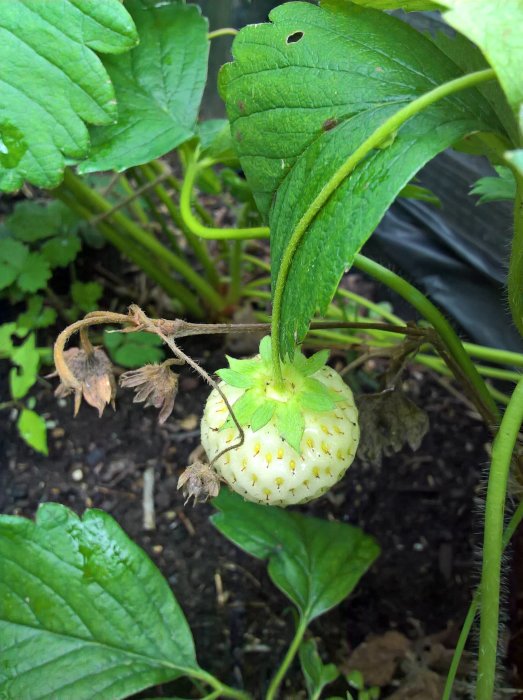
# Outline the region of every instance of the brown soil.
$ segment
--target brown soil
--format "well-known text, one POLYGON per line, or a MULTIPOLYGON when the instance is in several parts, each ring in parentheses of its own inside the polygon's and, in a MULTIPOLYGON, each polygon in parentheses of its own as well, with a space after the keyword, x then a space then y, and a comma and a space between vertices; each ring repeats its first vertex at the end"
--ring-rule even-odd
MULTIPOLYGON (((17 438, 13 420, 1 421, 0 512, 33 516, 40 501, 58 501, 79 512, 91 506, 107 510, 148 553, 166 576, 192 627, 201 665, 229 683, 252 689, 265 688, 291 637, 293 622, 287 599, 270 583, 263 563, 254 560, 223 538, 209 522, 212 506, 185 507, 176 480, 198 442, 198 419, 208 390, 185 368, 173 417, 160 429, 154 411, 132 403, 130 392, 119 391, 116 414, 109 409, 100 421, 93 410, 83 405, 77 418, 73 421, 71 400, 57 402, 49 386, 41 385, 36 392, 39 411, 51 422, 49 458, 37 455, 17 438), (142 473, 150 465, 156 469, 156 530, 143 531, 142 473)), ((353 649, 370 634, 379 635, 394 629, 416 640, 451 626, 459 627, 467 610, 478 571, 476 558, 480 525, 478 513, 482 474, 487 464, 488 433, 461 401, 423 373, 411 372, 406 387, 410 396, 428 411, 432 425, 418 453, 408 449, 385 461, 379 470, 355 462, 344 479, 329 496, 301 509, 323 518, 342 520, 361 527, 379 541, 383 554, 349 599, 311 625, 325 659, 343 664, 353 649)), ((191 347, 191 354, 210 371, 223 364, 223 350, 210 351, 200 344, 191 347)), ((284 693, 287 698, 301 697, 302 681, 297 667, 289 676, 284 693)), ((384 691, 385 698, 398 687, 399 681, 384 691)), ((173 690, 157 690, 160 696, 173 690)))

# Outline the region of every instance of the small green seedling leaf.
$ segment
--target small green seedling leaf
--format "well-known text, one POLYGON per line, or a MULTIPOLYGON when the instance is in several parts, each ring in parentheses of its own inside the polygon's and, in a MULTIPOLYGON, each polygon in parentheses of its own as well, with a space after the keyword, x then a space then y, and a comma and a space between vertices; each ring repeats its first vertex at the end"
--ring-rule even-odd
POLYGON ((324 687, 337 679, 340 674, 337 668, 334 664, 324 665, 318 652, 316 643, 314 639, 310 639, 301 644, 299 651, 299 657, 302 670, 305 680, 307 690, 310 698, 319 698, 324 687))
POLYGON ((13 349, 10 356, 13 363, 17 365, 19 370, 12 368, 9 375, 11 395, 15 399, 19 399, 25 396, 37 379, 40 362, 40 355, 36 347, 36 338, 33 332, 26 339, 23 344, 13 349))
POLYGON ((346 680, 349 685, 353 688, 359 691, 364 690, 365 686, 364 678, 362 673, 358 670, 352 670, 345 675, 346 680))
POLYGON ((17 327, 17 323, 8 323, 0 325, 0 357, 4 358, 10 356, 14 349, 12 338, 16 331, 17 327))
POLYGON ((32 293, 45 288, 52 274, 50 266, 48 262, 43 255, 37 252, 30 252, 25 259, 22 267, 18 273, 17 284, 21 291, 32 293))
POLYGON ((0 588, 0 654, 3 662, 0 677, 0 696, 33 700, 44 697, 113 700, 126 697, 153 685, 170 681, 197 667, 192 636, 184 616, 162 575, 142 550, 132 542, 110 516, 98 510, 87 510, 81 518, 62 505, 49 503, 40 506, 35 522, 18 516, 0 516, 0 588))
POLYGON ((360 579, 379 554, 379 548, 374 539, 364 534, 360 529, 339 522, 325 521, 274 507, 259 505, 245 501, 241 497, 226 489, 222 489, 219 495, 212 503, 221 511, 212 517, 212 521, 219 531, 243 550, 260 559, 268 559, 268 572, 272 581, 297 607, 303 619, 308 622, 331 609, 351 593, 360 579))
POLYGON ((54 201, 42 203, 26 200, 16 204, 13 214, 6 218, 5 224, 10 233, 18 240, 31 243, 46 239, 65 231, 74 231, 78 226, 78 218, 66 205, 59 201, 54 201))
POLYGON ((41 248, 41 252, 44 257, 52 268, 57 267, 65 267, 75 260, 81 249, 81 240, 77 233, 60 233, 44 243, 41 248))
POLYGON ((45 455, 48 455, 47 438, 47 431, 45 419, 34 411, 23 408, 17 422, 17 427, 22 438, 28 445, 37 451, 45 455))
POLYGON ((156 335, 143 331, 127 334, 106 331, 104 334, 104 344, 108 351, 114 363, 126 368, 132 369, 148 364, 160 363, 164 358, 163 341, 156 335))
POLYGON ((172 150, 192 137, 196 130, 196 120, 206 80, 209 43, 207 36, 207 21, 201 15, 198 7, 181 3, 158 3, 145 8, 140 0, 130 0, 124 4, 136 24, 140 38, 140 44, 128 54, 104 57, 104 63, 115 89, 118 106, 118 120, 115 125, 91 128, 92 147, 89 158, 80 164, 78 172, 87 173, 103 170, 121 171, 133 166, 148 162, 172 150))
POLYGON ((14 283, 22 270, 29 254, 29 250, 27 246, 21 242, 15 240, 11 238, 4 238, 1 243, 0 250, 0 290, 6 289, 14 283))
POLYGON ((42 297, 38 295, 34 295, 28 299, 26 311, 22 313, 17 317, 16 324, 16 335, 20 337, 24 337, 32 330, 47 327, 55 322, 57 314, 54 308, 44 306, 44 301, 42 297))
POLYGON ((98 304, 103 292, 102 286, 96 282, 89 282, 85 283, 76 281, 71 284, 71 294, 73 301, 80 310, 88 313, 98 308, 98 304))
POLYGON ((38 187, 53 188, 61 182, 66 157, 81 158, 88 154, 89 140, 86 124, 110 124, 116 116, 117 110, 113 88, 107 73, 95 52, 114 53, 125 51, 137 43, 138 38, 131 18, 119 0, 105 0, 101 3, 70 0, 55 2, 28 2, 24 0, 12 0, 2 4, 0 23, 2 38, 0 45, 0 65, 9 67, 9 76, 5 71, 0 88, 0 190, 14 192, 27 180, 38 187))

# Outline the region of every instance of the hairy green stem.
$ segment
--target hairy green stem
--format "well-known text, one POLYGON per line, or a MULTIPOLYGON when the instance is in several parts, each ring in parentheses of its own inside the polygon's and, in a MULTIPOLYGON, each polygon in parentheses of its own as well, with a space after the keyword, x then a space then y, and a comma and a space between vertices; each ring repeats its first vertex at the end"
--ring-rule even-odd
MULTIPOLYGON (((190 230, 186 225, 179 210, 166 190, 161 184, 154 186, 155 193, 167 209, 172 219, 185 235, 187 241, 205 270, 207 278, 214 287, 218 287, 220 283, 220 279, 213 262, 210 257, 204 242, 200 241, 190 230)), ((149 164, 140 167, 148 180, 153 181, 157 176, 153 168, 149 164)))
MULTIPOLYGON (((474 596, 468 611, 459 636, 446 680, 443 696, 441 700, 451 700, 453 685, 466 644, 468 638, 481 603, 481 590, 479 587, 474 596)), ((516 530, 519 526, 523 519, 523 502, 520 502, 516 510, 512 516, 503 534, 502 546, 504 551, 516 530)))
MULTIPOLYGON (((168 264, 191 284, 198 292, 206 303, 215 310, 221 310, 224 305, 224 300, 212 286, 205 280, 186 262, 170 251, 152 236, 138 225, 117 211, 112 213, 110 217, 114 224, 149 251, 168 264)), ((98 193, 91 189, 79 178, 74 175, 70 170, 66 170, 62 187, 68 191, 81 202, 85 203, 87 207, 101 213, 111 209, 111 204, 98 193)))
POLYGON ((500 414, 496 404, 492 398, 484 381, 479 374, 474 364, 468 355, 453 328, 440 311, 422 293, 400 276, 375 262, 360 254, 355 257, 354 266, 381 282, 396 292, 416 308, 421 315, 432 324, 439 335, 449 354, 455 361, 468 381, 476 397, 491 416, 491 423, 499 422, 500 414))
POLYGON ((242 279, 241 275, 242 271, 242 240, 235 240, 232 244, 230 252, 230 274, 231 278, 228 299, 229 304, 236 304, 241 297, 242 285, 242 279))
POLYGON ((280 334, 280 329, 283 295, 288 276, 296 250, 312 222, 338 188, 371 151, 378 147, 399 129, 402 125, 421 111, 436 102, 454 93, 495 78, 495 70, 487 69, 465 75, 439 86, 410 102, 387 119, 352 153, 324 186, 296 225, 282 258, 274 289, 273 306, 272 351, 276 385, 282 384, 280 334))
POLYGON ((268 238, 268 229, 265 227, 243 228, 220 228, 204 226, 194 215, 192 211, 192 196, 195 181, 199 171, 203 166, 203 161, 199 164, 194 158, 190 158, 187 165, 180 195, 180 213, 185 224, 192 233, 203 238, 211 240, 236 240, 262 238, 268 238))
POLYGON ((523 422, 523 376, 515 388, 502 420, 492 447, 492 457, 486 497, 481 586, 481 610, 478 672, 476 690, 476 700, 492 700, 495 684, 496 661, 497 657, 500 596, 500 587, 503 528, 506 492, 512 457, 520 428, 523 422))
MULTIPOLYGON (((104 237, 108 241, 124 255, 139 267, 174 299, 178 299, 181 304, 197 319, 203 318, 204 313, 197 297, 190 292, 187 288, 179 283, 163 271, 147 253, 144 249, 138 246, 131 240, 125 238, 107 222, 100 222, 97 227, 104 237)), ((54 195, 82 217, 88 221, 93 213, 65 190, 59 188, 54 191, 54 195)))
POLYGON ((523 176, 515 169, 513 170, 516 182, 516 195, 514 209, 514 230, 508 275, 508 299, 514 322, 520 334, 523 336, 523 176))
POLYGON ((299 622, 295 635, 282 662, 270 684, 264 700, 274 700, 282 681, 295 657, 299 649, 308 624, 306 618, 302 617, 299 622))

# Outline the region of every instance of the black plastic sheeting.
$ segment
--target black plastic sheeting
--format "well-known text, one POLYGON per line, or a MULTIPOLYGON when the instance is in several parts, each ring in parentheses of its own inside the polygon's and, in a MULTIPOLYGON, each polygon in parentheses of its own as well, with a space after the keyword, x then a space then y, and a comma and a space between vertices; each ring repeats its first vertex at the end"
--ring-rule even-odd
POLYGON ((442 209, 416 200, 396 200, 363 250, 366 254, 390 266, 422 290, 459 325, 470 339, 482 344, 523 352, 523 341, 514 327, 508 307, 505 285, 512 232, 512 208, 509 202, 490 203, 476 206, 477 198, 468 196, 469 187, 481 176, 493 173, 486 160, 448 151, 431 162, 420 174, 420 181, 442 199, 442 209))

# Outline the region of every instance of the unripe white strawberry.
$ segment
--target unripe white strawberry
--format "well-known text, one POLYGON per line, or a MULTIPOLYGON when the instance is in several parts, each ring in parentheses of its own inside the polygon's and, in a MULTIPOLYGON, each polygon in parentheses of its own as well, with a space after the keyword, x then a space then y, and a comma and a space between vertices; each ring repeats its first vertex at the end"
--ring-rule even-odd
MULTIPOLYGON (((339 374, 325 364, 329 352, 323 351, 307 359, 297 350, 292 362, 282 363, 283 387, 276 391, 273 377, 270 338, 264 338, 260 345, 260 355, 250 360, 236 360, 228 357, 230 368, 217 372, 221 379, 220 386, 244 431, 244 441, 241 446, 228 450, 212 464, 217 472, 232 489, 249 500, 264 504, 282 506, 307 502, 323 494, 342 477, 354 458, 359 439, 357 412, 352 393, 339 374)), ((201 440, 210 462, 224 450, 238 442, 239 433, 219 392, 214 389, 208 398, 201 424, 201 440)))

